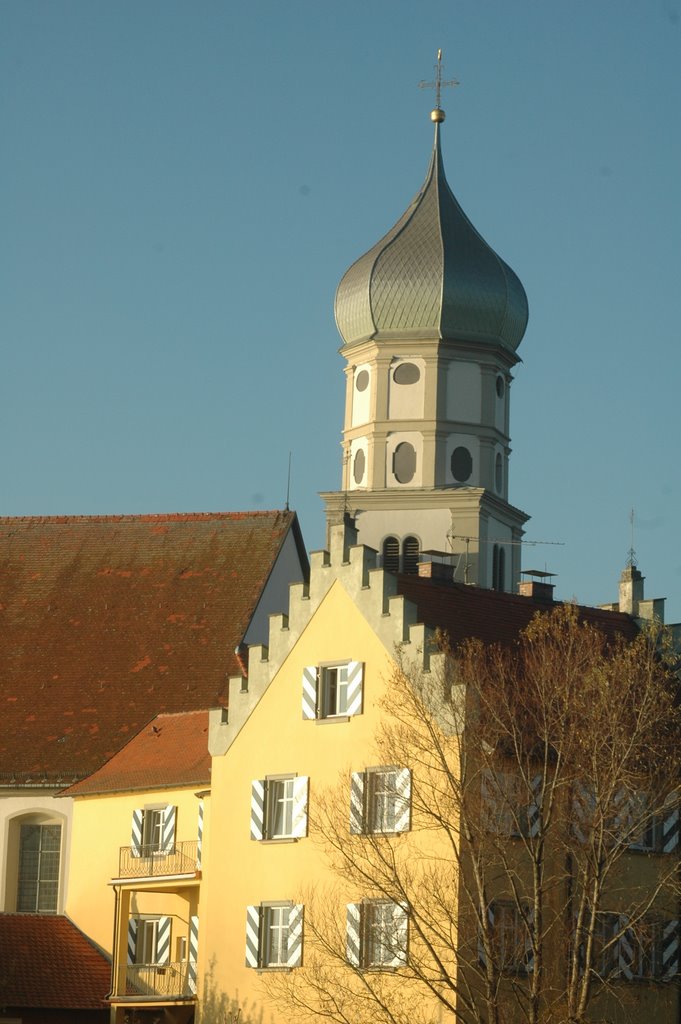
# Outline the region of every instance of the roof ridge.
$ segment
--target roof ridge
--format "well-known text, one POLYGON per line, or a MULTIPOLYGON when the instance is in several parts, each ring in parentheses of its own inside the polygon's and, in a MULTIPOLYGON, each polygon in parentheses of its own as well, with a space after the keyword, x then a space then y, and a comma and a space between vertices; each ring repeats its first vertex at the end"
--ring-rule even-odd
POLYGON ((51 515, 0 516, 0 525, 8 525, 20 523, 33 523, 41 525, 60 525, 72 523, 84 524, 93 523, 110 523, 178 521, 225 520, 235 520, 276 515, 292 515, 294 512, 281 509, 270 510, 250 510, 235 512, 188 512, 166 513, 143 513, 51 515))

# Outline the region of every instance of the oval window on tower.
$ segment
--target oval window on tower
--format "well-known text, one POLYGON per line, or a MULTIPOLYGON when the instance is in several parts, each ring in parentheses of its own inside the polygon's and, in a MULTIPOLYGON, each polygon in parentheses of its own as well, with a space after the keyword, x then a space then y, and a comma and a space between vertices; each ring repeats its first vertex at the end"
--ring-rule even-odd
POLYGON ((393 456, 393 472, 397 481, 402 484, 408 484, 413 478, 416 471, 416 453, 414 447, 408 442, 401 442, 395 449, 393 456))
POLYGON ((498 493, 502 493, 503 481, 503 466, 501 453, 497 452, 495 460, 495 486, 498 493))
POLYGON ((472 473, 472 458, 469 450, 463 446, 459 446, 454 449, 451 458, 451 471, 454 478, 457 482, 464 482, 468 480, 472 473))
POLYGON ((353 475, 354 481, 357 485, 361 484, 364 477, 366 462, 365 454, 363 449, 358 449, 355 454, 353 464, 353 475))
POLYGON ((496 392, 498 397, 501 398, 503 397, 505 389, 505 384, 504 379, 500 374, 496 379, 496 392))
POLYGON ((399 541, 394 537, 389 537, 384 540, 383 547, 383 568, 387 571, 395 573, 399 571, 399 541))
POLYGON ((409 385, 417 383, 420 378, 420 371, 418 366, 412 363, 405 362, 399 364, 395 369, 393 373, 393 381, 399 385, 409 385))
POLYGON ((369 374, 367 370, 362 370, 356 375, 355 385, 357 392, 364 392, 367 388, 369 384, 369 374))

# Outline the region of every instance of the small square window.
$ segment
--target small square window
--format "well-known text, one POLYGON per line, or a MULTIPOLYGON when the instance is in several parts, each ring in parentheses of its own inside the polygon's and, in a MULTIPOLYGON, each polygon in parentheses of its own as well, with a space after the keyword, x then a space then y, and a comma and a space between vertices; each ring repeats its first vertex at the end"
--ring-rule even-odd
POLYGON ((321 716, 325 718, 348 715, 348 665, 336 665, 322 669, 321 692, 321 716))
POLYGON ((344 719, 361 713, 363 700, 363 663, 354 661, 306 667, 303 673, 302 712, 305 719, 344 719))

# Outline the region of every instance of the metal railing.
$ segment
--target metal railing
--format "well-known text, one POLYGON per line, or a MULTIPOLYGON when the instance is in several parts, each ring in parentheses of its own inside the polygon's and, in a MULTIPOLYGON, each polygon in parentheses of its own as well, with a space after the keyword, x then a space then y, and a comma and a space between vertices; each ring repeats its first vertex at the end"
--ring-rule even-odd
POLYGON ((132 998, 164 998, 193 997, 196 992, 196 963, 188 961, 152 965, 144 964, 130 964, 121 971, 124 975, 124 983, 119 990, 119 994, 132 998))
POLYGON ((192 873, 197 870, 198 840, 173 843, 166 851, 160 851, 157 846, 121 847, 119 855, 119 877, 143 877, 192 873))

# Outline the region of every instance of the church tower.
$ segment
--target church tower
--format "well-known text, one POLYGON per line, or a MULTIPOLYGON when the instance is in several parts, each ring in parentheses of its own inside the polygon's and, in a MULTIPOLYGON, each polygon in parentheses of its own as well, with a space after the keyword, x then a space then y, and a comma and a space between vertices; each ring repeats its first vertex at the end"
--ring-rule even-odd
POLYGON ((446 183, 439 135, 445 115, 439 105, 440 57, 438 53, 436 107, 431 114, 436 136, 424 185, 394 227, 348 269, 338 286, 335 303, 336 322, 344 343, 339 351, 346 361, 346 390, 341 491, 324 493, 328 527, 348 515, 354 517, 360 542, 378 550, 385 568, 416 573, 419 557, 431 557, 451 564, 455 580, 515 592, 520 574, 520 542, 528 516, 508 502, 510 441, 509 414, 511 375, 528 319, 527 297, 517 275, 490 247, 471 224, 446 183))

